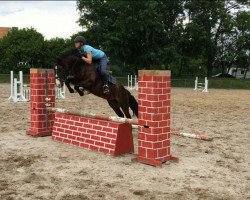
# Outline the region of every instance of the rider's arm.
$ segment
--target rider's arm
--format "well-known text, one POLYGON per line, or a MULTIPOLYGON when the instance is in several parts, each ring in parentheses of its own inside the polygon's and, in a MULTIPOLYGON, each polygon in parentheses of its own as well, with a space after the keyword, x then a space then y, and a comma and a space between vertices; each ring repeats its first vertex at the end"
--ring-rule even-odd
POLYGON ((82 58, 86 63, 91 64, 92 62, 92 55, 91 51, 87 51, 86 53, 87 55, 87 59, 86 57, 82 57, 82 58))

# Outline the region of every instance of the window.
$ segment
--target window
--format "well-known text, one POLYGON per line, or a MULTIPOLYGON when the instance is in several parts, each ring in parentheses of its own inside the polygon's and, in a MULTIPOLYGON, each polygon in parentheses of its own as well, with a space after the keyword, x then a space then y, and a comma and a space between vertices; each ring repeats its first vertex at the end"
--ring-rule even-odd
POLYGON ((241 75, 244 75, 244 70, 241 70, 241 75))

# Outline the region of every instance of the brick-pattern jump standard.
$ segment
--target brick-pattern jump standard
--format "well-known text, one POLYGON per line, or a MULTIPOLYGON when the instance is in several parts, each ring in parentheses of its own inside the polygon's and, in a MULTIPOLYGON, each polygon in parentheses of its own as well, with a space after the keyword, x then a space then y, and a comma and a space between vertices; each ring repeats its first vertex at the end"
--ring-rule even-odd
POLYGON ((55 105, 55 79, 54 70, 50 69, 36 69, 32 68, 34 69, 30 69, 30 129, 25 132, 28 134, 34 136, 46 136, 51 135, 53 126, 54 114, 55 113, 49 113, 46 109, 46 88, 48 85, 47 91, 47 95, 50 100, 50 103, 53 108, 55 105))
POLYGON ((171 76, 170 71, 152 70, 139 70, 138 91, 139 114, 138 127, 138 155, 135 159, 136 161, 156 166, 161 166, 162 163, 171 160, 179 160, 175 157, 172 157, 170 151, 170 88, 170 82, 171 76))

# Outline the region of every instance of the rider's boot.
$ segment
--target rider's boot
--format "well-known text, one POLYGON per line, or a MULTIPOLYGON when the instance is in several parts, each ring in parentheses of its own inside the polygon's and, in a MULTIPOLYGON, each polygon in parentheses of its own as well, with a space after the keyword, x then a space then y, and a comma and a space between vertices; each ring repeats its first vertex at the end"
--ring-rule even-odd
POLYGON ((103 88, 103 92, 104 94, 108 94, 110 92, 108 84, 108 81, 109 77, 107 73, 105 73, 102 75, 103 85, 104 83, 103 88))

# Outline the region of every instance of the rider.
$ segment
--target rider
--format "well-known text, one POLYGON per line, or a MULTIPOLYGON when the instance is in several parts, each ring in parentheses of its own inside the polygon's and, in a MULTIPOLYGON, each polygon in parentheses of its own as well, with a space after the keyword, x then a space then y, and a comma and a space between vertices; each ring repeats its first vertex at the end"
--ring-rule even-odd
POLYGON ((90 64, 92 63, 92 59, 98 62, 99 64, 100 73, 102 78, 103 84, 103 91, 105 94, 109 93, 108 81, 109 77, 107 70, 107 64, 108 60, 106 55, 103 51, 94 48, 89 45, 86 45, 86 41, 84 37, 82 36, 77 36, 74 41, 75 45, 75 47, 79 49, 80 51, 84 51, 83 52, 86 57, 83 56, 82 58, 86 63, 90 64))

